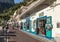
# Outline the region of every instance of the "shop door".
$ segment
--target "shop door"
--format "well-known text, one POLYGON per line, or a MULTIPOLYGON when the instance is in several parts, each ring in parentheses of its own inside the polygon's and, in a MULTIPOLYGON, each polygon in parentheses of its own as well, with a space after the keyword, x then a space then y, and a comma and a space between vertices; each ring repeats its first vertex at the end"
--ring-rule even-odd
POLYGON ((29 30, 29 22, 26 22, 26 30, 29 30))
POLYGON ((45 28, 46 20, 43 18, 42 18, 38 20, 38 24, 39 32, 40 35, 45 36, 46 32, 45 28))

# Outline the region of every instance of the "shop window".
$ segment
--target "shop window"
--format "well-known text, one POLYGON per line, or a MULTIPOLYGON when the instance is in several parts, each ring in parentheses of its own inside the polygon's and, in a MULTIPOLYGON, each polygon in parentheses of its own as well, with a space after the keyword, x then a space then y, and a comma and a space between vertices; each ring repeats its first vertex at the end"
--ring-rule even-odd
POLYGON ((57 23, 57 28, 60 28, 60 23, 57 23))

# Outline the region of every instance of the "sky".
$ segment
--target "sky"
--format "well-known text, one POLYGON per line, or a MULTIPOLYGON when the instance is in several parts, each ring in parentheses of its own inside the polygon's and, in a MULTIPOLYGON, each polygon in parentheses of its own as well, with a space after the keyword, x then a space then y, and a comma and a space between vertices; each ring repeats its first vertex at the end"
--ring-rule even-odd
POLYGON ((22 0, 14 0, 15 3, 18 3, 24 1, 22 0))

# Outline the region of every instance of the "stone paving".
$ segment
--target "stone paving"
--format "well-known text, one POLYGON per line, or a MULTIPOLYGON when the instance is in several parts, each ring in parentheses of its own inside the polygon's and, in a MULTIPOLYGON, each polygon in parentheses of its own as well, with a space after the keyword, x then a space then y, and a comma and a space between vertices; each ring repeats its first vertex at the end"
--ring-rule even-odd
POLYGON ((56 42, 60 42, 60 37, 56 37, 54 38, 56 42))
POLYGON ((35 36, 31 34, 26 34, 28 33, 23 32, 20 30, 16 28, 14 30, 10 25, 9 29, 9 33, 8 31, 7 35, 4 36, 7 36, 7 41, 10 42, 50 42, 52 41, 48 41, 47 39, 42 39, 39 37, 35 36))
POLYGON ((10 40, 8 39, 9 42, 11 41, 12 42, 12 41, 15 42, 41 42, 37 40, 24 33, 16 29, 16 36, 14 37, 10 37, 10 40))

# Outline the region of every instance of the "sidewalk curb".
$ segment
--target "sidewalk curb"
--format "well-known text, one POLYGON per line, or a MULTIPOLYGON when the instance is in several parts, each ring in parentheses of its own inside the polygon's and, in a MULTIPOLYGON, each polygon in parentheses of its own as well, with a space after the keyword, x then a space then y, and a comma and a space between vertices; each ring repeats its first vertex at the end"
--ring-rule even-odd
POLYGON ((38 36, 31 33, 25 32, 27 31, 19 30, 20 31, 27 34, 28 35, 33 38, 42 42, 42 41, 45 42, 56 42, 54 39, 50 40, 49 39, 38 36))

